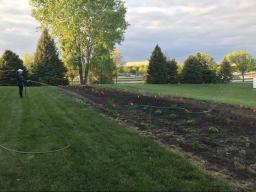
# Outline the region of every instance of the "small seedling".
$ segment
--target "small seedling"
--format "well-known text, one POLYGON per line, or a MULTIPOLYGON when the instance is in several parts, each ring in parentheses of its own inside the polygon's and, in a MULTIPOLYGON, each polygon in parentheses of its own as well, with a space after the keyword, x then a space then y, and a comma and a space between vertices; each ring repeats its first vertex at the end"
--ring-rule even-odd
POLYGON ((226 119, 226 123, 230 124, 231 123, 233 122, 232 119, 228 118, 226 119))
POLYGON ((173 113, 174 114, 170 114, 169 117, 169 118, 173 119, 177 118, 177 115, 173 113))
POLYGON ((239 154, 241 157, 245 157, 246 155, 246 150, 241 150, 240 149, 239 154))
POLYGON ((159 115, 163 114, 162 113, 162 110, 159 109, 155 111, 154 114, 159 115))
POLYGON ((185 103, 184 98, 180 97, 182 98, 179 99, 180 103, 184 103, 183 104, 185 103))
POLYGON ((249 137, 243 137, 243 141, 244 145, 246 148, 250 148, 251 144, 251 141, 249 137))
POLYGON ((194 140, 192 143, 192 149, 196 151, 201 149, 202 147, 198 140, 194 140))
POLYGON ((219 133, 219 129, 215 127, 210 127, 208 130, 210 134, 215 134, 219 133))
POLYGON ((196 121, 192 119, 193 120, 187 120, 187 124, 192 125, 196 123, 196 121))
POLYGON ((140 124, 147 130, 149 130, 153 128, 152 124, 147 123, 143 122, 140 124))
POLYGON ((136 108, 136 105, 132 102, 131 101, 128 105, 128 109, 131 110, 136 108))

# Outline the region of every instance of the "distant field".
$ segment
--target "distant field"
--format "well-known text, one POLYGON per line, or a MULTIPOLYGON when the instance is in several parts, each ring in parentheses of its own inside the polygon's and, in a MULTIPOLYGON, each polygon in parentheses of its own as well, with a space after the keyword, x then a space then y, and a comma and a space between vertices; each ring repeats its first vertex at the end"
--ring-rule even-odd
POLYGON ((235 105, 243 105, 248 107, 255 108, 256 106, 256 89, 254 90, 251 83, 246 83, 244 84, 240 83, 231 83, 233 84, 201 85, 151 85, 137 84, 133 84, 125 85, 127 84, 111 85, 104 85, 104 87, 112 88, 123 89, 133 92, 145 93, 152 94, 156 94, 160 93, 164 95, 168 95, 177 97, 181 97, 202 100, 211 101, 235 105))
POLYGON ((70 148, 60 152, 40 155, 28 154, 20 154, 0 149, 0 191, 184 191, 188 192, 201 191, 213 192, 218 191, 232 191, 231 187, 226 183, 208 175, 177 154, 164 148, 149 138, 145 138, 121 125, 100 115, 94 110, 77 102, 71 98, 54 89, 48 88, 29 88, 26 97, 22 100, 18 98, 16 87, 0 87, 0 144, 15 150, 35 152, 54 150, 70 143, 70 148))

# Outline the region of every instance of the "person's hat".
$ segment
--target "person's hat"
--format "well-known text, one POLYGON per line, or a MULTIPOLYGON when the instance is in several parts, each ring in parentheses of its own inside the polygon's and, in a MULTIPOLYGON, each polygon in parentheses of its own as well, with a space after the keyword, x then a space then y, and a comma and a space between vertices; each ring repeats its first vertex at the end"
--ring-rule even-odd
POLYGON ((18 69, 18 73, 23 73, 23 70, 22 69, 18 69))

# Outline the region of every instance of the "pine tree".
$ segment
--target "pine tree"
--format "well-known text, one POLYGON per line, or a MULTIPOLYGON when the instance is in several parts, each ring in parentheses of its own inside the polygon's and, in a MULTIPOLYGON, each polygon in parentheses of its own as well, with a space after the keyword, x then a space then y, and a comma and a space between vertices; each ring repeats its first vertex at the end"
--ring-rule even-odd
POLYGON ((167 60, 163 53, 162 52, 161 48, 157 45, 154 50, 151 56, 149 63, 149 65, 147 77, 147 83, 152 84, 166 84, 168 83, 167 79, 167 60))
POLYGON ((204 72, 204 68, 197 58, 196 56, 189 56, 186 60, 184 64, 184 67, 182 73, 182 82, 185 83, 197 84, 204 83, 203 72, 204 72))
POLYGON ((174 84, 178 83, 178 64, 176 60, 174 59, 167 62, 167 82, 170 84, 174 84))
POLYGON ((23 62, 19 57, 18 55, 9 50, 6 50, 3 55, 0 59, 0 85, 17 85, 17 70, 19 69, 23 69, 26 76, 26 69, 23 64, 23 62))
POLYGON ((63 63, 59 58, 58 52, 55 44, 54 39, 51 38, 47 30, 45 29, 42 34, 40 38, 38 43, 37 48, 35 55, 35 59, 34 64, 32 68, 33 79, 38 81, 52 85, 64 85, 68 84, 68 80, 66 78, 66 74, 67 70, 63 63))
POLYGON ((221 64, 219 74, 220 79, 225 83, 227 83, 231 81, 233 77, 232 71, 232 67, 229 61, 225 58, 224 58, 221 64))

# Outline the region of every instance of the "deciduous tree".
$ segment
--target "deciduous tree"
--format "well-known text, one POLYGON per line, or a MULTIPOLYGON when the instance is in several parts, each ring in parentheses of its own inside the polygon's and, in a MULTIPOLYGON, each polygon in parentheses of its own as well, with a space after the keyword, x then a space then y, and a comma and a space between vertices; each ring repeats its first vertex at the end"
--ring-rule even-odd
POLYGON ((115 76, 116 83, 118 82, 119 70, 122 64, 123 60, 123 58, 121 52, 117 49, 115 49, 112 54, 113 61, 115 65, 115 72, 114 76, 115 76))
POLYGON ((225 56, 226 59, 230 62, 236 64, 237 67, 241 74, 244 83, 245 79, 245 76, 246 72, 249 72, 251 68, 252 69, 256 67, 254 67, 255 63, 254 60, 251 54, 249 54, 244 51, 235 51, 225 56))
MULTIPOLYGON (((95 57, 95 49, 98 47, 103 47, 112 51, 117 43, 119 43, 123 40, 125 31, 127 27, 127 23, 125 19, 126 9, 122 0, 50 0, 46 1, 38 0, 31 0, 33 8, 33 14, 37 20, 39 20, 44 26, 48 27, 51 31, 59 40, 60 44, 68 44, 75 49, 80 51, 81 57, 81 63, 84 65, 84 81, 80 83, 89 83, 89 76, 92 62, 95 57)), ((80 66, 80 72, 83 70, 83 66, 80 66)))

